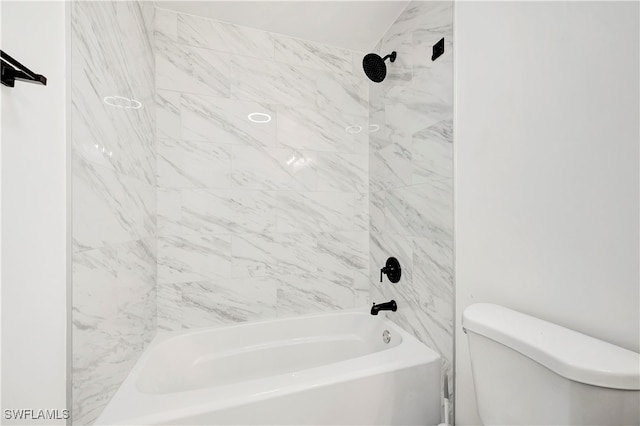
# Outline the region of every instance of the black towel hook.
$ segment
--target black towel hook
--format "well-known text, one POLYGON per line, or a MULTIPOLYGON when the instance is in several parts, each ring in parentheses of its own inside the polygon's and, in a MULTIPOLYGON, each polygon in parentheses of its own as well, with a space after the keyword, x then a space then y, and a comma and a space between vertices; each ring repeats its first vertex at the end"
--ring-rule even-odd
POLYGON ((2 84, 9 87, 14 87, 16 80, 45 85, 47 84, 47 78, 44 76, 33 72, 3 51, 0 50, 1 63, 0 70, 2 84))

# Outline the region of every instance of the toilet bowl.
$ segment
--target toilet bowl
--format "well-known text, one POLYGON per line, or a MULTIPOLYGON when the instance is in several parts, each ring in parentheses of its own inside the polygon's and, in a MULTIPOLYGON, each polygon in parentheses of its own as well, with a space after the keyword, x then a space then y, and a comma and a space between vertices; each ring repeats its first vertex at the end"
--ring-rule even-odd
POLYGON ((468 306, 463 313, 463 329, 467 334, 478 412, 483 425, 559 425, 640 426, 640 354, 540 319, 494 304, 480 303, 468 306))

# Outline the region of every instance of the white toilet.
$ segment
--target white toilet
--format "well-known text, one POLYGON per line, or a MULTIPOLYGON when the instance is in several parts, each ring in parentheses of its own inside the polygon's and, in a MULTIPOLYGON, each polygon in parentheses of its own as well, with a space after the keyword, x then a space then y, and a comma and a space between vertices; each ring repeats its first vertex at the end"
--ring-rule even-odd
POLYGON ((601 426, 640 425, 640 354, 633 352, 543 320, 494 304, 480 303, 468 306, 463 313, 463 328, 467 334, 479 416, 484 425, 596 425, 601 426))

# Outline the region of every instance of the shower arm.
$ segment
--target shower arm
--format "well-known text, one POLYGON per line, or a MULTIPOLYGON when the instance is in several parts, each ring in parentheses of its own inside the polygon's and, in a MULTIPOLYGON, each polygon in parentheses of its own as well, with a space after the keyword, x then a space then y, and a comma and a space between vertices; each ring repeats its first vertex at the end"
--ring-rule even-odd
POLYGON ((396 53, 394 50, 392 53, 387 55, 382 58, 383 61, 387 61, 385 60, 390 59, 390 62, 394 62, 396 58, 396 53))

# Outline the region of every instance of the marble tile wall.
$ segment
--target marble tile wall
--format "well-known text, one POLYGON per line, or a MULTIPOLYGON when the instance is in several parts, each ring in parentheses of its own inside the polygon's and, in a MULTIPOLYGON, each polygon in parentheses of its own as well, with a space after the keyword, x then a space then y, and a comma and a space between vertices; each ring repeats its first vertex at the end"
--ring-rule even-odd
POLYGON ((157 328, 156 299, 157 254, 154 69, 152 41, 154 7, 148 2, 77 2, 71 3, 71 74, 72 212, 73 216, 72 333, 72 420, 74 425, 91 424, 100 413, 155 333, 157 328))
POLYGON ((158 329, 166 330, 208 326, 347 308, 365 304, 369 295, 368 180, 368 84, 359 64, 360 53, 158 8, 156 12, 157 155, 158 241, 158 329), (253 123, 247 116, 255 112, 271 116, 268 123, 253 123))
POLYGON ((396 299, 399 309, 387 315, 443 356, 444 372, 449 376, 449 388, 453 399, 452 363, 453 359, 453 175, 452 123, 453 111, 452 1, 411 1, 374 50, 383 56, 395 50, 398 56, 394 64, 387 63, 388 74, 383 83, 370 83, 369 116, 371 126, 380 126, 380 130, 370 134, 369 165, 370 270, 372 299, 377 302, 396 299), (400 283, 392 284, 385 278, 383 283, 379 283, 379 272, 390 255, 398 258, 402 267, 402 277, 400 283), (435 61, 431 60, 433 44, 445 37, 445 53, 435 61))

